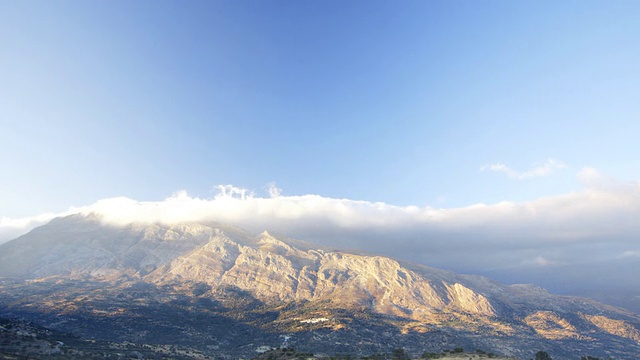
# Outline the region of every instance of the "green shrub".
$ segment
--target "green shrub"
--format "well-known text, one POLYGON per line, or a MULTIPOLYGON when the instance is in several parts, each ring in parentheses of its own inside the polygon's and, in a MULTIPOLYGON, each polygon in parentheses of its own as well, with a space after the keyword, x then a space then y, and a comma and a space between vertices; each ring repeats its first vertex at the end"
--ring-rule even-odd
POLYGON ((536 354, 535 360, 552 360, 552 359, 547 352, 543 351, 538 351, 536 354))

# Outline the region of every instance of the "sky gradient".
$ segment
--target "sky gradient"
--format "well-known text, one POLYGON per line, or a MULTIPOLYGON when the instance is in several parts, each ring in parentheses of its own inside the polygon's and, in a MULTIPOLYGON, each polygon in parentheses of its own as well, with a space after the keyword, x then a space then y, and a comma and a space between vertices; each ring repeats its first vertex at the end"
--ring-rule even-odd
POLYGON ((640 21, 637 1, 517 1, 423 1, 398 3, 385 1, 320 2, 310 1, 180 2, 127 1, 32 1, 0 3, 0 152, 4 155, 0 185, 0 215, 13 218, 65 211, 72 206, 84 206, 104 198, 124 196, 140 200, 161 200, 181 189, 202 198, 212 197, 217 184, 232 184, 265 195, 265 187, 274 182, 288 195, 316 194, 331 197, 409 205, 451 208, 504 201, 524 201, 583 189, 575 174, 589 166, 623 182, 640 180, 640 120, 640 21), (498 166, 523 173, 551 162, 563 165, 536 176, 510 176, 498 166))
POLYGON ((169 1, 40 1, 0 1, 0 244, 60 215, 96 212, 110 222, 215 220, 245 226, 257 232, 267 229, 332 246, 367 250, 457 271, 490 275, 504 282, 532 282, 569 293, 569 287, 639 289, 640 242, 640 1, 169 1))

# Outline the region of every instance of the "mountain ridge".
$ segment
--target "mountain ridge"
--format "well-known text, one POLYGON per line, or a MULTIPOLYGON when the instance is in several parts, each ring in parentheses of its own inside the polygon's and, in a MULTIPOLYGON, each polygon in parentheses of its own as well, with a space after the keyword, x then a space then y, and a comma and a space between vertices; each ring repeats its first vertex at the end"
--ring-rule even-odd
MULTIPOLYGON (((0 276, 22 279, 0 289, 3 311, 12 314, 32 311, 34 303, 16 301, 9 291, 16 291, 43 300, 29 316, 90 316, 79 310, 78 298, 52 290, 43 295, 34 295, 35 285, 23 280, 39 278, 40 285, 50 290, 60 281, 83 300, 90 296, 107 299, 123 296, 130 287, 144 289, 140 294, 142 303, 156 302, 159 309, 179 298, 198 311, 218 311, 228 317, 229 308, 254 314, 258 319, 239 321, 261 329, 277 324, 277 334, 295 333, 300 339, 320 333, 349 333, 354 346, 363 341, 362 334, 369 324, 379 324, 381 333, 398 330, 400 337, 428 338, 441 334, 437 343, 444 344, 455 340, 475 347, 482 346, 507 355, 523 356, 524 348, 535 345, 550 347, 561 357, 583 346, 597 354, 615 353, 620 359, 640 353, 640 318, 637 314, 582 298, 553 295, 543 289, 528 285, 503 285, 481 276, 464 275, 375 255, 363 255, 322 248, 315 249, 310 243, 279 238, 266 231, 256 236, 237 228, 216 224, 133 224, 122 226, 103 224, 99 218, 73 216, 55 220, 0 247, 0 276), (102 283, 112 294, 96 285, 80 285, 84 281, 102 283)), ((91 305, 91 314, 136 313, 126 305, 115 311, 105 299, 105 304, 91 305)), ((100 333, 95 330, 88 335, 99 337, 100 333)), ((381 335, 368 333, 373 338, 381 335)))

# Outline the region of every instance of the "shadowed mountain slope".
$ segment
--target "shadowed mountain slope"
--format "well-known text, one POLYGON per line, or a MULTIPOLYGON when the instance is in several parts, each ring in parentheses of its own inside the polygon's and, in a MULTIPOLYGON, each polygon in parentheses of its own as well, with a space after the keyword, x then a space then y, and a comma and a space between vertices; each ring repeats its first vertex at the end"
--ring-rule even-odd
POLYGON ((233 356, 253 352, 257 345, 278 346, 280 341, 295 342, 312 350, 324 349, 370 351, 384 350, 383 346, 401 346, 417 352, 423 350, 459 344, 525 358, 535 349, 550 349, 558 359, 571 358, 572 354, 614 355, 619 359, 629 359, 640 352, 640 319, 633 313, 582 298, 558 296, 531 285, 502 285, 480 276, 462 275, 383 257, 316 248, 311 244, 274 236, 266 231, 255 236, 238 229, 214 224, 137 224, 118 226, 104 224, 96 217, 71 216, 58 219, 0 247, 0 276, 6 277, 0 290, 0 304, 4 315, 23 316, 66 331, 70 329, 88 337, 121 340, 131 337, 146 342, 170 339, 153 333, 161 329, 169 333, 179 327, 193 339, 206 338, 212 354, 233 356), (150 330, 130 322, 135 318, 155 324, 168 312, 183 314, 183 318, 150 330), (210 328, 212 322, 242 331, 231 338, 210 328), (113 333, 102 334, 100 324, 108 324, 113 333), (210 322, 194 323, 193 317, 206 317, 210 322), (88 324, 80 329, 69 325, 81 321, 88 324), (384 340, 393 333, 396 339, 384 340), (336 346, 335 335, 342 339, 336 346))

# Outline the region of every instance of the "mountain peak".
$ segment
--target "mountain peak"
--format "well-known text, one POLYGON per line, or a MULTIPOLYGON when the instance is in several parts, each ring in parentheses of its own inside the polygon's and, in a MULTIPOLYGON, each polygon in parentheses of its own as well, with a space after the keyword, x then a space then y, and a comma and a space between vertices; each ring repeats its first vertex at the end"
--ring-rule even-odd
MULTIPOLYGON (((120 227, 108 226, 89 218, 66 218, 55 221, 0 247, 0 276, 28 278, 77 278, 104 283, 105 279, 126 279, 144 288, 165 289, 175 287, 169 294, 156 294, 157 299, 187 291, 196 295, 178 295, 208 304, 220 302, 226 310, 260 303, 259 308, 267 308, 280 315, 270 321, 293 332, 321 329, 331 332, 354 328, 358 322, 366 323, 365 329, 375 325, 366 321, 372 316, 408 336, 434 333, 451 335, 475 346, 489 346, 510 354, 518 354, 514 341, 530 344, 542 341, 563 341, 560 350, 570 340, 581 346, 591 346, 585 339, 604 348, 609 343, 620 344, 640 353, 640 319, 637 315, 584 299, 553 295, 541 288, 528 285, 502 285, 483 277, 457 274, 380 256, 314 248, 311 244, 280 237, 266 231, 256 236, 231 227, 194 223, 169 225, 157 224, 142 224, 120 227), (502 343, 508 343, 510 347, 498 347, 502 343)), ((27 282, 20 291, 30 291, 27 282)), ((112 291, 118 293, 117 280, 112 291)), ((251 306, 241 311, 253 311, 251 306)), ((99 297, 109 296, 102 292, 99 297)))

